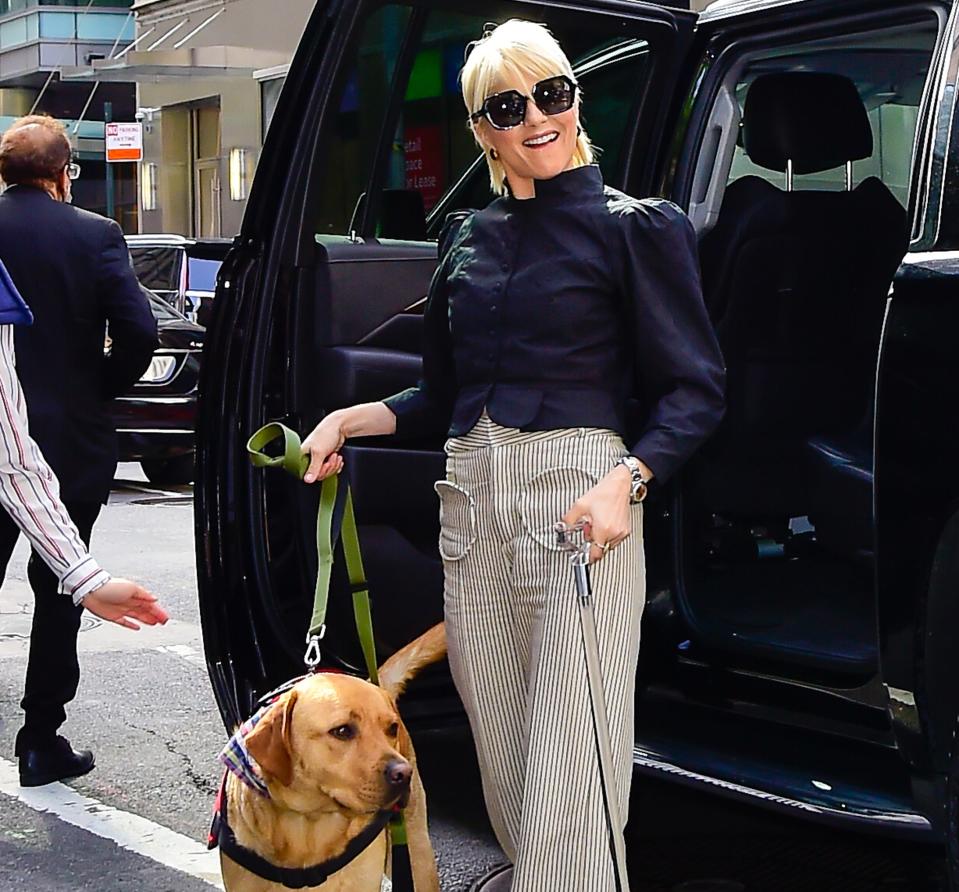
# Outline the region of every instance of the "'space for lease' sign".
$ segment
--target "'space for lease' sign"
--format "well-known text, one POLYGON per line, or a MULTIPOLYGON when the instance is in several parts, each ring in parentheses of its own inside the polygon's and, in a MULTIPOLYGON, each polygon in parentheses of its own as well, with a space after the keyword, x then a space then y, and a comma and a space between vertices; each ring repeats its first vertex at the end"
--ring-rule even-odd
POLYGON ((142 125, 138 123, 107 123, 105 126, 106 162, 141 161, 143 156, 142 141, 142 125))

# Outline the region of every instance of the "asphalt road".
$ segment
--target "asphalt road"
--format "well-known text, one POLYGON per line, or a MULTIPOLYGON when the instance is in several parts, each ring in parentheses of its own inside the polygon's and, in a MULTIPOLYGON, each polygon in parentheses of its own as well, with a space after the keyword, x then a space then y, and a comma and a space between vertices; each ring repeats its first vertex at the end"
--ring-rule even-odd
MULTIPOLYGON (((93 773, 66 786, 53 785, 24 802, 18 799, 12 744, 18 721, 32 600, 25 578, 26 547, 22 540, 0 592, 0 890, 95 892, 118 890, 185 892, 214 888, 216 860, 202 853, 219 772, 215 758, 226 737, 206 679, 198 619, 192 535, 192 500, 188 489, 165 493, 147 484, 137 465, 121 465, 113 498, 101 516, 94 535, 94 553, 111 572, 140 580, 158 593, 174 618, 166 627, 133 633, 105 626, 88 615, 81 637, 83 679, 65 731, 75 744, 94 749, 99 764, 93 773)), ((823 830, 659 782, 637 780, 628 834, 633 892, 875 892, 944 890, 936 852, 823 830)), ((467 732, 419 734, 416 745, 430 801, 431 833, 438 855, 444 892, 467 892, 476 878, 503 859, 485 820, 477 773, 467 732)))

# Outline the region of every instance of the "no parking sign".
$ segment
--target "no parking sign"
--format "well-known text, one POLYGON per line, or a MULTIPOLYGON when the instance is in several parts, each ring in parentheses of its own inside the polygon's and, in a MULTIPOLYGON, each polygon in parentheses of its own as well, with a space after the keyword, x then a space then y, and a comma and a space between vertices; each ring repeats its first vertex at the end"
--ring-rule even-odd
POLYGON ((143 156, 142 137, 142 125, 138 123, 125 123, 114 122, 105 124, 106 162, 141 161, 143 156))

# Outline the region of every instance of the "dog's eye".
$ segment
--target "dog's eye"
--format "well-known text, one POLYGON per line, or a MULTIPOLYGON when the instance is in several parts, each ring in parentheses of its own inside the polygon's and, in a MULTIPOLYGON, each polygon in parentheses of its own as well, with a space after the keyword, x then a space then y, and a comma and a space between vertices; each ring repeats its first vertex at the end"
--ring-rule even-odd
POLYGON ((344 741, 353 739, 356 735, 356 730, 353 725, 347 724, 335 728, 330 731, 330 734, 336 738, 344 741))
POLYGON ((398 723, 394 722, 387 728, 386 732, 388 737, 394 737, 398 736, 399 731, 399 727, 398 723))

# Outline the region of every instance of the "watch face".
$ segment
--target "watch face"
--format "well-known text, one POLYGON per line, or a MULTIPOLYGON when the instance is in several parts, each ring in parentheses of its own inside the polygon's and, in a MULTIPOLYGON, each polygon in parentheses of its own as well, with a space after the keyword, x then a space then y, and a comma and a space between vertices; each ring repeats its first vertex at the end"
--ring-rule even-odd
POLYGON ((631 494, 630 498, 633 503, 638 503, 643 501, 647 495, 648 489, 646 483, 640 481, 638 484, 634 484, 631 490, 631 494))

